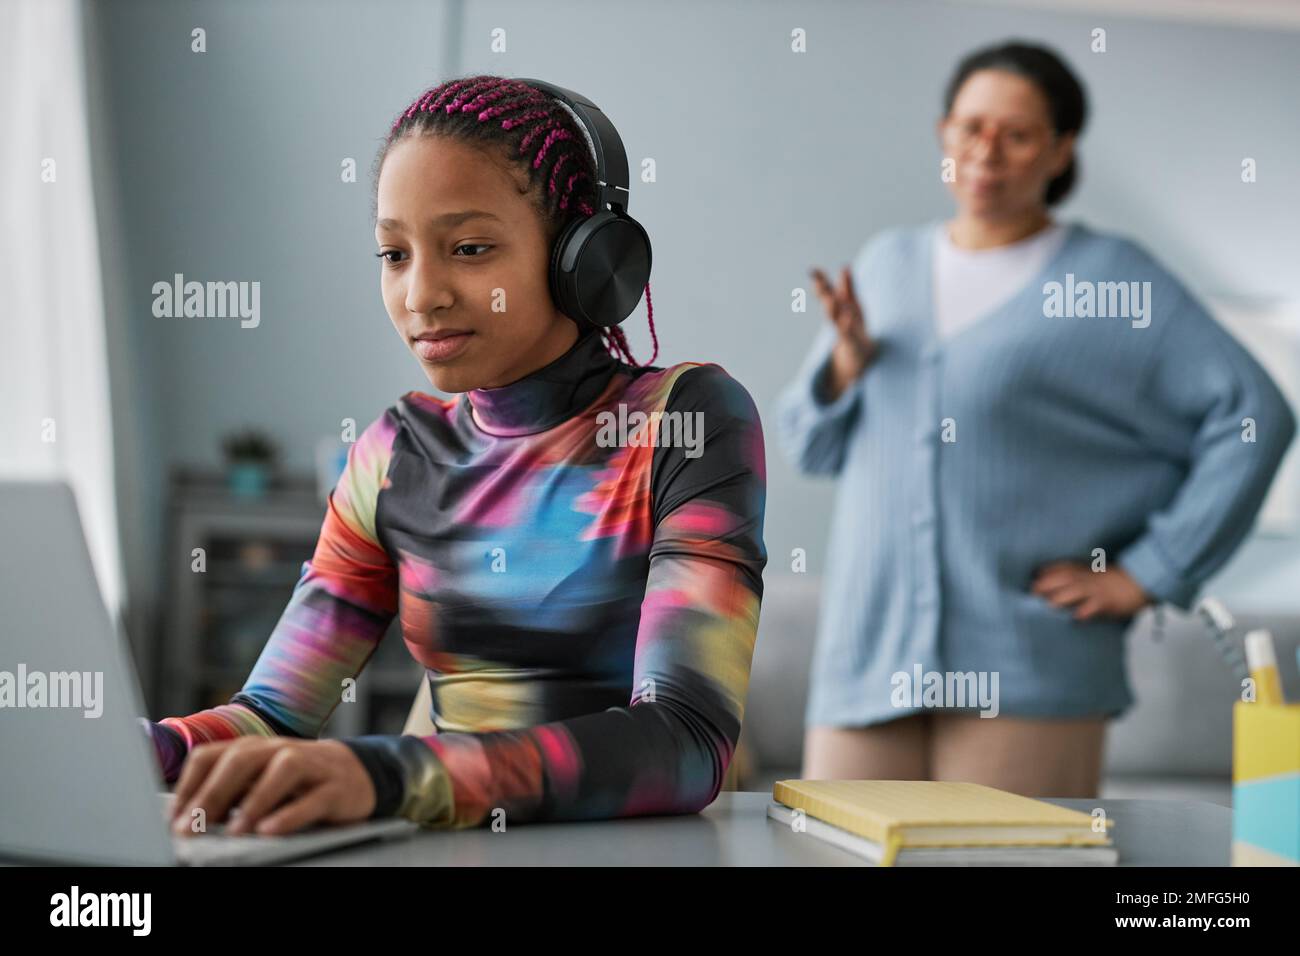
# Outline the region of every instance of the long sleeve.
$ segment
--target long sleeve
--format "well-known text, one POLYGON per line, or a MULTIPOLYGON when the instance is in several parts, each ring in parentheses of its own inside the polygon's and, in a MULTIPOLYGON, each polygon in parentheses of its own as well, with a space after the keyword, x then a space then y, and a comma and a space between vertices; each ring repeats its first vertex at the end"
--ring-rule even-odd
POLYGON ((174 782, 189 751, 198 744, 248 735, 316 738, 343 695, 344 679, 357 677, 376 648, 397 610, 397 578, 395 568, 376 537, 375 516, 378 493, 384 482, 395 426, 388 412, 364 431, 349 450, 345 470, 329 496, 320 536, 311 559, 305 563, 288 603, 242 689, 226 704, 189 715, 146 723, 154 740, 165 781, 174 782))
POLYGON ((667 412, 701 413, 704 426, 703 448, 655 446, 650 481, 653 533, 637 632, 628 705, 518 729, 483 732, 447 732, 428 737, 375 735, 347 740, 370 772, 379 798, 374 816, 401 815, 429 827, 460 828, 479 825, 503 812, 508 823, 695 812, 709 805, 720 790, 739 737, 758 622, 766 555, 762 534, 766 479, 763 438, 758 413, 747 391, 716 365, 699 365, 679 376, 668 399, 667 412))
POLYGON ((1280 391, 1262 368, 1191 296, 1179 289, 1166 320, 1163 339, 1143 386, 1144 422, 1151 423, 1149 441, 1187 467, 1187 475, 1172 501, 1149 517, 1144 533, 1119 555, 1119 563, 1153 597, 1187 608, 1202 582, 1225 562, 1249 531, 1265 497, 1277 467, 1296 431, 1295 417, 1280 391), (1246 440, 1250 434, 1247 419, 1253 421, 1253 441, 1246 440))
POLYGON ((823 324, 793 381, 779 394, 777 408, 778 436, 783 452, 789 461, 803 473, 811 475, 836 475, 842 466, 848 441, 861 413, 863 376, 859 376, 832 401, 827 401, 825 387, 829 372, 829 361, 837 336, 835 328, 828 323, 823 324))

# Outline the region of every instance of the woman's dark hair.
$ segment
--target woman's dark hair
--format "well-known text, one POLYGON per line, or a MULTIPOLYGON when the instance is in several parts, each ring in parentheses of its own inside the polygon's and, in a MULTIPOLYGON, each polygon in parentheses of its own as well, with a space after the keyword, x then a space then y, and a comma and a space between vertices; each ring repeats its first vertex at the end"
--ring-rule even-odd
MULTIPOLYGON (((549 251, 564 228, 573 220, 594 215, 596 204, 596 168, 587 132, 571 111, 555 98, 523 82, 494 75, 477 75, 446 82, 426 90, 395 118, 375 160, 373 174, 377 217, 377 189, 382 163, 395 142, 414 135, 443 136, 497 154, 527 173, 530 184, 529 197, 542 216, 549 251)), ((615 357, 636 366, 623 331, 617 326, 600 328, 607 350, 615 357)), ((645 289, 649 325, 654 347, 652 363, 659 352, 648 283, 645 289)))
MULTIPOLYGON (((945 115, 950 113, 958 91, 972 73, 982 70, 1000 70, 1026 78, 1037 86, 1047 100, 1054 129, 1057 134, 1081 132, 1085 124, 1087 111, 1085 90, 1077 78, 1060 57, 1047 48, 1014 41, 976 51, 962 60, 948 83, 944 97, 945 115)), ((1049 182, 1045 196, 1047 205, 1056 204, 1068 194, 1078 178, 1077 161, 1074 157, 1063 172, 1049 182)))

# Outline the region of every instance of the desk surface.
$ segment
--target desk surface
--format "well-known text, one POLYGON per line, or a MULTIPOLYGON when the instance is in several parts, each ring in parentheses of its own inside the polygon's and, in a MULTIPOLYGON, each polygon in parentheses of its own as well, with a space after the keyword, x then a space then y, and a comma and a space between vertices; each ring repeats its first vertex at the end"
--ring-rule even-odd
MULTIPOLYGON (((502 833, 480 828, 455 831, 423 831, 393 842, 362 845, 299 861, 292 865, 341 866, 560 866, 583 865, 616 866, 861 866, 863 859, 806 834, 798 834, 765 816, 770 792, 724 792, 702 813, 677 816, 629 818, 607 821, 518 825, 502 833)), ((1128 799, 1050 799, 1051 803, 1086 812, 1102 806, 1113 822, 1112 835, 1119 849, 1121 866, 1227 866, 1230 860, 1232 810, 1223 806, 1195 801, 1128 799)))

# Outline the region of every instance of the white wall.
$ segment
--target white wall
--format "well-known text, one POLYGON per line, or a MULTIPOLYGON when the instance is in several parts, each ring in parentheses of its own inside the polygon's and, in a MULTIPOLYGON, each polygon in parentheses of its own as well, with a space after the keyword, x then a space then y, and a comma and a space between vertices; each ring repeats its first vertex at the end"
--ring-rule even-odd
MULTIPOLYGON (((310 468, 313 443, 345 415, 368 420, 404 391, 428 386, 389 326, 380 300, 369 213, 369 182, 340 184, 339 161, 355 156, 364 174, 392 115, 423 86, 469 71, 544 77, 592 97, 621 129, 631 157, 656 159, 658 182, 633 185, 631 207, 655 240, 654 297, 662 363, 716 360, 749 387, 770 423, 772 402, 812 339, 821 316, 790 314, 790 289, 805 283, 808 266, 838 267, 878 228, 947 214, 932 129, 944 83, 958 57, 981 44, 1014 36, 1051 43, 1087 82, 1093 119, 1082 140, 1082 182, 1062 214, 1138 238, 1203 294, 1300 296, 1295 210, 1300 209, 1300 131, 1294 101, 1300 32, 946 3, 719 2, 375 3, 236 2, 186 6, 159 1, 117 5, 101 25, 106 143, 121 211, 122 309, 138 376, 127 413, 142 432, 130 490, 144 519, 131 533, 156 537, 163 467, 178 460, 216 461, 219 432, 247 421, 272 425, 295 466, 310 468), (262 281, 262 327, 167 322, 150 316, 151 284, 176 272, 195 278, 262 281), (1238 178, 1242 156, 1257 158, 1260 181, 1247 187, 1238 178), (209 53, 190 53, 189 30, 207 28, 209 53), (1108 53, 1089 53, 1090 30, 1107 29, 1108 53), (790 53, 790 30, 807 30, 808 53, 790 53), (506 29, 507 53, 489 52, 490 30, 506 29)), ((797 477, 779 456, 769 423, 767 543, 777 572, 797 545, 820 561, 832 486, 797 477)), ((626 323, 638 359, 651 354, 643 308, 626 323)), ((135 575, 146 592, 157 570, 137 548, 135 575)))

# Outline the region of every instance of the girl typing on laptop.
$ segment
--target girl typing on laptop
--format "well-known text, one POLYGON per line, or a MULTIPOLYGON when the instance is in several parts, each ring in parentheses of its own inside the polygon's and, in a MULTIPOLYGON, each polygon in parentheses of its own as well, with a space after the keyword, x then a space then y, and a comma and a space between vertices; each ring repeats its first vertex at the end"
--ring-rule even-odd
POLYGON ((739 735, 762 592, 765 462, 761 423, 748 392, 716 364, 636 365, 617 325, 648 289, 648 240, 641 280, 629 285, 615 256, 603 268, 624 284, 618 315, 579 297, 557 304, 552 251, 597 216, 610 217, 583 129, 565 103, 527 82, 482 75, 435 86, 397 117, 379 157, 375 214, 383 299, 393 326, 446 400, 410 391, 369 425, 354 444, 329 502, 317 547, 244 687, 226 705, 149 724, 166 780, 176 782, 175 827, 185 833, 197 807, 213 822, 239 810, 228 832, 286 833, 306 826, 399 815, 432 827, 470 827, 504 816, 510 823, 699 811, 719 793, 739 735), (360 674, 395 615, 410 653, 427 669, 437 735, 316 740, 349 681, 360 674), (652 420, 660 427, 623 435, 612 423, 652 420))

